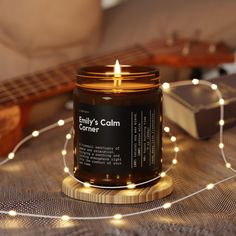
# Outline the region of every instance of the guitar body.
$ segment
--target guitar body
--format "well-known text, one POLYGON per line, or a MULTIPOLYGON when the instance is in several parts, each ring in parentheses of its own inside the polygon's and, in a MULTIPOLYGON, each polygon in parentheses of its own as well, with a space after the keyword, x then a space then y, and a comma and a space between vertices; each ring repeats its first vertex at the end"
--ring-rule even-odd
POLYGON ((13 148, 16 144, 22 137, 22 129, 21 114, 21 110, 19 106, 15 105, 15 106, 0 108, 0 125, 1 123, 0 130, 0 156, 2 156, 7 155, 9 151, 13 149, 13 148))

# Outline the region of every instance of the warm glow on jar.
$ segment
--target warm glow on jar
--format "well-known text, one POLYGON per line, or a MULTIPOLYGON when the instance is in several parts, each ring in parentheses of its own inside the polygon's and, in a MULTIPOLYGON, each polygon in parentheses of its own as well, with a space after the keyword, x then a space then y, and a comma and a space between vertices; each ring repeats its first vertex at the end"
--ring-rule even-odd
POLYGON ((161 147, 162 133, 162 93, 160 81, 159 72, 155 67, 145 66, 140 66, 120 65, 118 59, 114 65, 85 67, 78 71, 76 88, 74 94, 74 161, 75 177, 89 184, 112 186, 123 186, 127 189, 135 188, 138 183, 147 181, 158 176, 162 169, 161 161, 162 157, 161 147), (128 186, 127 183, 133 183, 128 186))

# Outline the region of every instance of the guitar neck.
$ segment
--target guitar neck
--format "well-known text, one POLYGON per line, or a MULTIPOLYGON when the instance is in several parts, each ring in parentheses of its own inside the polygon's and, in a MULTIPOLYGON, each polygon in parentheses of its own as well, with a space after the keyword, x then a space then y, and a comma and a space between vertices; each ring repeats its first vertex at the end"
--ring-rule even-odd
POLYGON ((15 104, 22 104, 28 102, 28 101, 33 102, 41 100, 45 98, 66 92, 70 91, 74 88, 75 84, 75 74, 78 67, 82 66, 104 64, 112 64, 118 58, 123 63, 131 64, 136 63, 146 63, 150 56, 141 46, 136 46, 125 50, 119 51, 105 55, 98 56, 94 57, 89 57, 83 58, 73 62, 63 64, 54 68, 49 69, 43 72, 37 72, 30 75, 20 77, 0 82, 0 106, 7 106, 15 104))
POLYGON ((202 42, 191 41, 184 39, 172 41, 155 40, 143 45, 137 45, 130 48, 101 55, 86 57, 73 62, 63 64, 47 70, 43 72, 37 72, 30 75, 20 77, 5 81, 0 82, 0 106, 7 106, 15 104, 22 104, 29 101, 32 102, 41 100, 45 98, 69 91, 73 89, 75 85, 75 76, 76 70, 79 66, 113 64, 117 58, 120 60, 121 64, 155 64, 173 66, 186 66, 190 67, 201 66, 214 66, 222 63, 234 61, 234 56, 231 50, 224 45, 219 45, 202 42))

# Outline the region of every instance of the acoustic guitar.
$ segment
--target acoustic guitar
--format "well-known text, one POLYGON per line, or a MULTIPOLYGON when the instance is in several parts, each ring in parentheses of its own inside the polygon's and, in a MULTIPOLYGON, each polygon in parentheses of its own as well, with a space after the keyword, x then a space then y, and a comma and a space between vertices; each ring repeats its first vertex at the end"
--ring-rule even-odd
POLYGON ((121 64, 151 64, 164 65, 178 67, 213 67, 223 63, 234 62, 234 56, 231 50, 226 46, 222 44, 213 44, 205 42, 196 41, 192 41, 185 39, 177 39, 173 40, 154 40, 148 43, 141 45, 136 45, 132 47, 102 55, 96 55, 83 58, 72 62, 66 63, 44 71, 40 71, 32 74, 0 82, 0 156, 7 154, 21 138, 23 129, 27 124, 30 107, 35 103, 43 99, 70 91, 74 88, 74 82, 76 69, 80 66, 95 64, 112 64, 116 59, 120 60, 121 64))

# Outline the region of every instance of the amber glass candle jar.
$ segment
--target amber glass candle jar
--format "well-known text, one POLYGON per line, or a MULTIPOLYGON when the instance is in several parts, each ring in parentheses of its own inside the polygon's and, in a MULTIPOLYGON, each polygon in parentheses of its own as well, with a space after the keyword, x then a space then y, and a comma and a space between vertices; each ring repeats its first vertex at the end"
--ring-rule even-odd
POLYGON ((78 71, 76 87, 74 91, 74 173, 75 177, 85 182, 98 185, 113 186, 127 185, 132 183, 136 184, 154 178, 161 172, 162 144, 162 94, 160 83, 159 71, 155 67, 141 66, 122 66, 118 72, 114 72, 114 66, 96 66, 82 68, 78 71))

